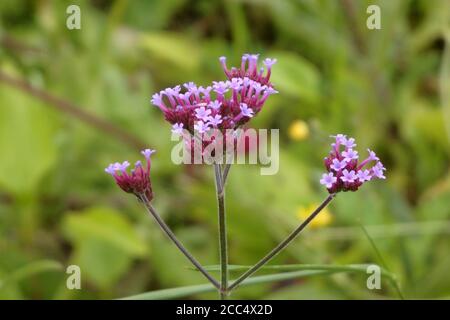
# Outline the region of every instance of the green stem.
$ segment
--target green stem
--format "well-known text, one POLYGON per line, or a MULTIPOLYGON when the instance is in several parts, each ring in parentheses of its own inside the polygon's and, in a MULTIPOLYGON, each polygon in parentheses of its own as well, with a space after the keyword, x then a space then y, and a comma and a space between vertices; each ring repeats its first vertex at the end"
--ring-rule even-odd
POLYGON ((177 247, 196 268, 210 281, 213 286, 220 290, 220 285, 202 266, 189 252, 177 238, 168 226, 159 215, 153 207, 150 202, 144 194, 138 197, 143 203, 148 211, 153 217, 164 232, 177 247))
MULTIPOLYGON (((291 271, 275 274, 251 277, 242 282, 241 286, 266 283, 272 283, 278 281, 297 279, 314 276, 326 276, 341 273, 358 272, 356 273, 367 274, 367 264, 363 264, 359 265, 292 265, 270 266, 264 268, 269 269, 288 271, 291 271)), ((214 291, 216 289, 209 284, 204 284, 198 285, 166 289, 148 292, 123 298, 121 299, 129 299, 133 300, 138 299, 171 299, 187 297, 191 296, 195 294, 214 291)), ((382 268, 380 273, 383 275, 393 284, 395 281, 395 275, 394 275, 382 268)), ((230 270, 234 269, 239 270, 243 269, 247 270, 251 266, 229 266, 230 270)), ((216 270, 214 265, 214 268, 209 268, 212 271, 216 270)), ((204 268, 208 270, 207 266, 204 268)))
POLYGON ((226 163, 224 166, 222 177, 223 188, 225 188, 225 185, 228 177, 229 171, 231 167, 231 163, 226 163))
POLYGON ((226 224, 225 207, 225 203, 222 170, 219 164, 214 164, 215 178, 216 190, 217 196, 218 210, 219 232, 219 245, 221 273, 220 300, 224 300, 227 298, 228 276, 228 261, 227 238, 226 224))
POLYGON ((318 214, 331 202, 335 195, 336 194, 330 194, 306 220, 302 222, 299 226, 271 251, 252 267, 243 274, 235 281, 229 286, 227 291, 230 292, 238 286, 247 278, 257 271, 291 243, 298 235, 318 214))

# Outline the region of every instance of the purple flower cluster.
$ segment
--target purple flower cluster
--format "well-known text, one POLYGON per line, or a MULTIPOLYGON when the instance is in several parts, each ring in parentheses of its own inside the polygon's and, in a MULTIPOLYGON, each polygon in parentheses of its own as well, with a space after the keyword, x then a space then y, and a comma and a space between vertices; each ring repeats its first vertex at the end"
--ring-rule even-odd
POLYGON ((324 159, 325 166, 328 172, 322 175, 321 184, 325 186, 330 193, 336 193, 340 191, 356 191, 364 182, 369 181, 375 178, 381 179, 385 179, 384 172, 386 170, 374 152, 368 149, 369 155, 365 160, 358 162, 359 157, 358 152, 353 149, 356 145, 354 138, 347 138, 347 135, 339 134, 334 137, 335 141, 332 146, 329 156, 324 159), (373 167, 367 168, 368 163, 374 163, 373 167))
POLYGON ((109 165, 105 170, 105 172, 111 175, 115 180, 118 186, 127 193, 132 193, 139 197, 144 195, 150 202, 153 198, 153 195, 150 178, 150 174, 151 162, 150 157, 155 151, 150 149, 146 149, 141 152, 144 156, 146 160, 146 164, 144 167, 140 160, 135 163, 135 168, 128 173, 127 168, 131 165, 127 160, 122 163, 117 162, 109 165))
POLYGON ((198 86, 192 82, 186 83, 182 86, 178 85, 172 88, 168 88, 152 95, 151 102, 163 112, 166 120, 172 124, 172 132, 179 134, 184 130, 188 130, 191 134, 196 133, 202 134, 211 129, 225 130, 238 128, 247 122, 260 111, 269 96, 277 92, 270 83, 271 67, 277 61, 273 59, 265 59, 263 62, 268 72, 264 73, 264 68, 258 70, 257 66, 258 60, 258 55, 252 54, 246 54, 242 56, 241 67, 227 69, 225 56, 220 58, 227 80, 223 81, 213 81, 209 87, 198 86))

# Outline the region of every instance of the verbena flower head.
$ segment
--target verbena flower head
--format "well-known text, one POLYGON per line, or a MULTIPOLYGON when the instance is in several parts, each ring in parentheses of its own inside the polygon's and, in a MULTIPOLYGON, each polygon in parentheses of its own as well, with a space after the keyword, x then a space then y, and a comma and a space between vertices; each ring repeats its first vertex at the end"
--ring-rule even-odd
POLYGON ((356 191, 364 183, 373 179, 385 179, 384 172, 386 170, 374 152, 368 149, 369 156, 360 162, 358 152, 353 149, 356 145, 354 138, 347 138, 347 135, 339 134, 332 137, 336 140, 331 144, 332 148, 328 157, 323 160, 328 173, 323 173, 320 183, 325 186, 330 193, 336 193, 340 191, 356 191))
POLYGON ((172 88, 167 88, 152 96, 151 102, 163 112, 166 120, 173 125, 172 129, 177 133, 182 130, 187 130, 192 134, 199 133, 201 134, 212 128, 222 130, 235 129, 246 123, 260 111, 270 95, 277 93, 270 82, 271 68, 277 59, 265 59, 263 63, 266 69, 265 73, 263 68, 258 70, 258 54, 245 54, 242 58, 241 67, 228 69, 226 65, 226 57, 219 58, 224 70, 227 80, 223 81, 213 81, 208 87, 198 86, 192 82, 186 83, 182 86, 178 85, 172 88))
POLYGON ((132 193, 139 197, 144 195, 150 202, 153 198, 153 195, 150 178, 151 156, 155 151, 150 149, 146 149, 141 152, 144 156, 146 160, 146 165, 142 165, 141 161, 136 161, 134 169, 127 173, 127 168, 131 165, 127 160, 122 163, 117 162, 109 165, 105 170, 105 172, 111 175, 115 180, 118 186, 127 193, 132 193))

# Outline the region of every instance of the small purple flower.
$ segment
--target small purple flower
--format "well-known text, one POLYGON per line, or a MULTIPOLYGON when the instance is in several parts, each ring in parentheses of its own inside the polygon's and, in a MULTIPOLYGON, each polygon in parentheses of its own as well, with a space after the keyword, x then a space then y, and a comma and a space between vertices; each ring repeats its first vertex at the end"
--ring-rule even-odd
POLYGON ((214 127, 215 127, 222 123, 222 119, 221 115, 218 114, 214 116, 211 116, 208 118, 209 124, 210 125, 214 127))
POLYGON ((126 171, 126 170, 130 165, 131 164, 127 161, 125 161, 121 164, 120 169, 122 172, 126 171))
POLYGON ((251 75, 255 74, 257 71, 257 64, 259 56, 259 54, 249 54, 248 57, 248 71, 250 74, 251 75))
POLYGON ((198 89, 195 83, 193 82, 187 82, 189 83, 185 83, 183 86, 190 91, 196 91, 198 89))
POLYGON ((216 93, 220 95, 224 95, 228 90, 228 86, 226 82, 222 81, 218 81, 220 82, 213 82, 213 89, 216 93))
POLYGON ((343 169, 347 166, 347 161, 345 159, 340 161, 341 160, 335 159, 332 160, 331 168, 336 171, 339 171, 343 169))
POLYGON ((202 106, 203 107, 200 107, 195 110, 196 116, 196 118, 203 121, 207 121, 209 117, 210 113, 211 115, 211 110, 206 108, 202 106))
POLYGON ((376 167, 381 170, 384 171, 386 171, 386 169, 382 163, 380 162, 378 158, 377 157, 378 161, 375 166, 376 167))
POLYGON ((131 164, 127 161, 125 161, 122 163, 117 162, 109 165, 105 170, 108 174, 112 175, 116 174, 117 171, 119 171, 123 173, 127 171, 126 170, 130 165, 131 164))
POLYGON ((335 138, 336 143, 339 145, 344 144, 347 140, 347 139, 346 135, 342 134, 338 134, 334 136, 330 136, 334 138, 335 138))
POLYGON ((342 176, 339 178, 344 182, 351 183, 355 181, 358 178, 354 170, 349 171, 346 169, 345 168, 342 172, 342 176))
POLYGON ((373 175, 376 177, 380 179, 386 179, 386 178, 383 171, 386 170, 382 164, 380 163, 382 162, 377 162, 377 163, 372 169, 373 175))
POLYGON ((167 95, 170 95, 175 96, 179 94, 181 90, 181 86, 179 85, 175 86, 177 87, 171 88, 165 88, 167 89, 165 91, 167 95))
POLYGON ((350 162, 351 160, 358 159, 358 152, 353 150, 354 149, 349 149, 347 150, 342 152, 342 156, 343 156, 345 161, 350 162))
POLYGON ((194 130, 201 134, 202 134, 206 132, 210 129, 208 123, 204 123, 204 122, 200 120, 201 121, 197 121, 194 125, 194 130))
POLYGON ((205 88, 204 87, 200 87, 199 86, 198 91, 204 95, 204 97, 209 98, 210 96, 210 91, 213 89, 211 88, 213 87, 209 86, 205 88))
POLYGON ((156 93, 152 95, 151 103, 154 104, 154 105, 159 107, 162 103, 162 98, 160 94, 156 93))
POLYGON ((149 160, 151 155, 157 151, 150 149, 144 149, 146 150, 142 150, 141 153, 147 160, 149 160))
POLYGON ((347 138, 349 139, 344 139, 342 143, 347 149, 352 149, 352 148, 356 147, 355 139, 353 138, 347 138))
POLYGON ((113 176, 115 173, 116 169, 116 165, 115 164, 111 164, 106 168, 104 170, 105 172, 113 176))
POLYGON ((191 92, 188 91, 188 92, 178 94, 178 98, 183 101, 185 102, 183 103, 190 104, 190 100, 189 99, 191 95, 191 92))
POLYGON ((213 101, 212 100, 208 106, 213 109, 216 110, 220 109, 220 108, 222 104, 220 101, 216 100, 213 101))
POLYGON ((250 109, 246 103, 241 103, 240 106, 240 108, 242 115, 250 118, 253 117, 254 112, 251 108, 250 109))
POLYGON ((325 173, 322 175, 322 179, 320 180, 320 184, 325 185, 327 189, 333 188, 332 187, 335 182, 336 184, 337 179, 338 178, 334 176, 333 173, 329 172, 331 173, 325 173))
POLYGON ((177 123, 173 125, 172 126, 172 133, 179 135, 181 135, 183 131, 184 124, 182 123, 177 123))
POLYGON ((268 95, 277 94, 278 92, 278 91, 271 87, 266 87, 264 91, 265 95, 270 96, 268 95))
POLYGON ((366 150, 369 152, 369 156, 358 165, 358 169, 360 169, 362 168, 369 163, 373 161, 379 161, 379 159, 376 155, 375 152, 369 149, 366 150))
POLYGON ((247 59, 248 61, 249 54, 243 54, 241 58, 241 71, 245 71, 245 66, 247 59))
POLYGON ((252 83, 253 88, 255 92, 255 96, 259 96, 259 95, 263 90, 267 89, 267 86, 266 85, 262 85, 258 82, 253 82, 255 83, 252 83))
POLYGON ((241 78, 234 78, 230 80, 232 81, 228 81, 229 87, 234 90, 240 90, 243 82, 241 78))
POLYGON ((220 58, 219 56, 219 60, 225 73, 227 77, 230 75, 230 72, 227 67, 226 62, 226 58, 225 56, 221 56, 220 58))
POLYGON ((273 64, 274 65, 277 61, 277 59, 273 59, 267 58, 263 60, 264 65, 268 68, 271 68, 273 64))
POLYGON ((357 173, 358 180, 362 183, 364 183, 366 181, 370 181, 371 179, 370 171, 368 170, 359 170, 357 173))
POLYGON ((379 159, 374 151, 373 151, 369 149, 366 150, 369 152, 369 157, 367 157, 371 160, 375 161, 379 161, 379 159))

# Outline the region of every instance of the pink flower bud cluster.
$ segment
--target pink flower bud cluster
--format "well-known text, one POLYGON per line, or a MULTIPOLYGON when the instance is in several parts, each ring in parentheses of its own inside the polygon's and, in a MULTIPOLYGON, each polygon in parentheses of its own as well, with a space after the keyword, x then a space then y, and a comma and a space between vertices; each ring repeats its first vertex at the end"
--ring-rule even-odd
POLYGON ((132 193, 139 197, 145 196, 150 202, 153 198, 153 195, 150 178, 150 174, 151 162, 150 157, 155 151, 150 149, 146 149, 141 152, 144 156, 146 160, 146 165, 144 166, 140 161, 136 161, 134 169, 127 173, 127 168, 131 165, 127 160, 122 163, 117 162, 110 164, 105 170, 105 172, 111 175, 115 180, 118 186, 124 191, 128 193, 132 193))

